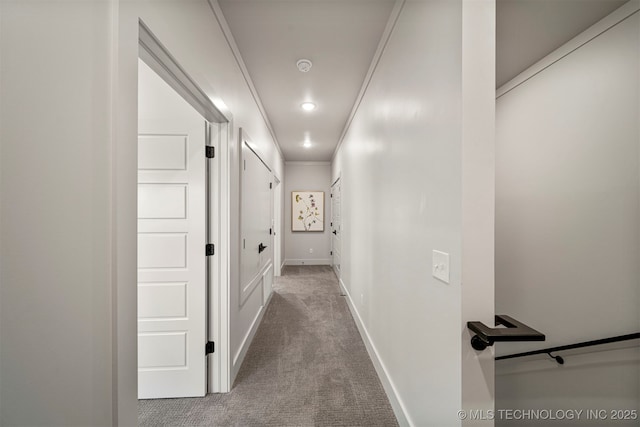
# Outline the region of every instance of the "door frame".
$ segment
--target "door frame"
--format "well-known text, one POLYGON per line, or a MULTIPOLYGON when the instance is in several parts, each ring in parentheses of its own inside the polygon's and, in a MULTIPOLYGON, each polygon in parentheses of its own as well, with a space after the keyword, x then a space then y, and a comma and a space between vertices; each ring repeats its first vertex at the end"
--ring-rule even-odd
POLYGON ((230 124, 233 118, 229 112, 222 113, 186 72, 142 20, 139 20, 139 57, 208 121, 206 142, 209 146, 215 141, 215 157, 208 160, 205 182, 207 197, 206 219, 207 241, 215 245, 215 255, 207 258, 207 277, 206 281, 207 297, 207 339, 215 343, 215 352, 207 356, 207 393, 229 392, 231 387, 230 381, 229 328, 229 287, 230 207, 229 152, 230 124))
POLYGON ((274 272, 274 277, 281 276, 282 262, 282 233, 281 235, 282 227, 282 187, 280 179, 274 174, 273 176, 274 180, 274 191, 272 195, 273 205, 272 211, 273 219, 273 244, 274 252, 273 256, 274 272))

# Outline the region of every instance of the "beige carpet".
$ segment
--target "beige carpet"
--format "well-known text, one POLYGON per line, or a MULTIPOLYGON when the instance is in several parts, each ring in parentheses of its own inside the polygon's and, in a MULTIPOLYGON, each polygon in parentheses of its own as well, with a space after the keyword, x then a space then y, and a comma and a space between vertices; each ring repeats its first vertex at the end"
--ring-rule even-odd
POLYGON ((139 423, 145 426, 396 426, 397 422, 343 297, 340 293, 336 277, 329 266, 303 266, 299 267, 286 267, 274 286, 274 294, 230 394, 209 395, 203 398, 146 400, 139 402, 139 423))

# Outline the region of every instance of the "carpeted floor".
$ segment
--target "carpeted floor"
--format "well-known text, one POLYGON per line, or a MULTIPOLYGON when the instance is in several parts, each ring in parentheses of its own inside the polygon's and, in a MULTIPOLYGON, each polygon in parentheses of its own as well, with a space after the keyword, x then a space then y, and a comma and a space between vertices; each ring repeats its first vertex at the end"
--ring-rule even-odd
POLYGON ((344 299, 340 294, 337 279, 329 266, 302 266, 298 267, 286 267, 274 285, 274 294, 232 389, 231 393, 209 395, 203 398, 144 400, 139 402, 139 424, 145 426, 355 426, 398 426, 395 417, 344 299))

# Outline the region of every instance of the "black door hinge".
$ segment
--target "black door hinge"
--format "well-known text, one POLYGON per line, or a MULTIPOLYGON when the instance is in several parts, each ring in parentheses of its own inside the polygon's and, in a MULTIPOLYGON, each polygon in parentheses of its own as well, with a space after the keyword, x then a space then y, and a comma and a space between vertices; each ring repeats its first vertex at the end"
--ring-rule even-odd
POLYGON ((272 189, 272 184, 270 181, 269 186, 269 188, 272 189))
POLYGON ((330 255, 333 255, 333 253, 334 252, 330 251, 330 255))
POLYGON ((215 343, 212 341, 210 341, 206 343, 205 350, 205 355, 211 354, 215 352, 215 343))
POLYGON ((214 158, 215 156, 215 147, 213 146, 206 146, 206 158, 214 158))
POLYGON ((207 244, 206 247, 206 256, 213 256, 215 253, 215 248, 214 244, 207 244))
POLYGON ((269 234, 272 235, 272 228, 269 229, 269 234))

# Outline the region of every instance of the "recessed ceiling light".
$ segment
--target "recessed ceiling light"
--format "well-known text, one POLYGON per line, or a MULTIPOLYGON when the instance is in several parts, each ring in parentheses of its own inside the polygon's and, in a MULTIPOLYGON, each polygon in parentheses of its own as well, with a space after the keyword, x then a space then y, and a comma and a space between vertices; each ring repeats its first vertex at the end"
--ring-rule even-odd
POLYGON ((306 59, 299 59, 296 64, 300 72, 305 72, 303 73, 309 72, 312 66, 312 62, 310 60, 306 59))
POLYGON ((306 111, 311 111, 315 109, 317 105, 311 102, 305 102, 301 104, 301 107, 306 111))
POLYGON ((311 143, 311 142, 307 140, 307 141, 304 142, 303 146, 306 148, 310 148, 312 144, 311 143))

